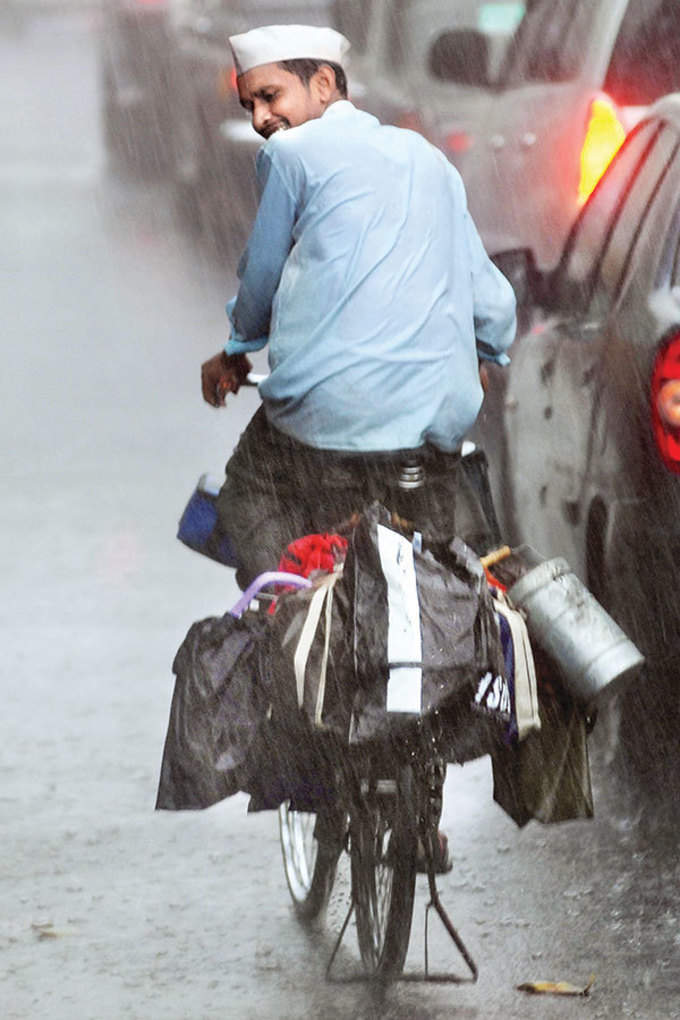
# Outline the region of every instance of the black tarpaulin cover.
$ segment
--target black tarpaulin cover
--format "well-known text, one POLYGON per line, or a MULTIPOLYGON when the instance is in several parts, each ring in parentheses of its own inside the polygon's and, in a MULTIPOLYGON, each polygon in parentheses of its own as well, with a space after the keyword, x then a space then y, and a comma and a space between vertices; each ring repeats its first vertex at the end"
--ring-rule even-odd
POLYGON ((238 791, 247 772, 248 756, 266 719, 268 693, 259 674, 258 640, 266 624, 265 616, 246 612, 240 620, 228 614, 220 618, 212 617, 193 624, 178 651, 173 664, 176 680, 162 762, 156 808, 172 810, 206 807, 238 791))
POLYGON ((174 660, 173 669, 176 678, 162 760, 156 808, 168 810, 203 809, 241 790, 252 795, 251 809, 272 809, 290 798, 299 810, 316 810, 331 794, 336 748, 331 734, 315 732, 301 712, 292 713, 284 719, 272 714, 272 702, 278 708, 281 700, 272 696, 272 685, 278 677, 267 665, 271 645, 268 639, 273 620, 266 612, 247 612, 239 619, 227 614, 221 618, 211 617, 192 625, 174 660))
POLYGON ((351 620, 352 610, 344 574, 321 574, 310 588, 284 593, 279 596, 275 613, 269 619, 269 625, 262 644, 262 669, 270 672, 273 712, 282 725, 303 727, 303 732, 309 726, 333 733, 346 742, 356 687, 351 638, 351 620), (320 594, 322 599, 311 645, 302 665, 298 662, 303 684, 301 705, 296 672, 296 660, 304 630, 314 603, 320 594))
POLYGON ((375 504, 352 533, 343 574, 330 587, 328 575, 317 578, 316 589, 333 588, 306 659, 302 707, 295 669, 297 644, 314 599, 314 588, 280 594, 275 616, 248 611, 239 620, 228 614, 192 625, 172 664, 176 676, 156 808, 178 810, 204 808, 240 790, 250 793, 257 808, 273 808, 290 798, 300 810, 314 810, 332 794, 338 758, 399 736, 436 710, 449 762, 463 762, 492 752, 494 762, 495 799, 521 825, 532 816, 549 822, 593 813, 583 720, 547 700, 542 705, 543 730, 518 745, 505 745, 509 720, 502 710, 486 711, 477 696, 481 684, 504 673, 501 643, 492 600, 478 557, 456 538, 440 561, 428 552, 406 549, 399 533, 387 534, 387 544, 393 563, 380 547, 387 533, 394 532, 388 511, 375 504), (418 710, 388 711, 389 683, 395 669, 412 669, 418 710), (410 565, 410 618, 394 615, 394 584, 389 573, 403 555, 410 565), (396 647, 389 626, 412 627, 415 659, 394 661, 396 647), (325 661, 325 681, 319 684, 320 662, 325 661))
MULTIPOLYGON (((447 711, 451 760, 460 761, 486 754, 508 720, 499 714, 492 720, 474 713, 474 696, 484 675, 503 675, 503 655, 491 596, 479 558, 461 539, 455 539, 439 560, 430 551, 413 551, 413 567, 417 590, 417 660, 411 663, 420 669, 420 714, 427 716, 436 709, 447 711)), ((353 642, 358 693, 355 699, 351 740, 355 743, 369 742, 382 733, 412 723, 413 715, 388 712, 387 683, 394 663, 389 632, 391 625, 389 563, 381 550, 380 530, 392 530, 391 515, 376 503, 366 513, 352 535, 345 570, 353 605, 353 642)), ((392 544, 398 558, 403 551, 392 544)))
MULTIPOLYGON (((451 733, 451 760, 462 761, 488 752, 489 719, 474 714, 474 696, 478 683, 488 670, 502 672, 502 655, 490 597, 478 558, 460 541, 453 542, 446 567, 428 552, 414 554, 415 617, 419 640, 417 671, 418 703, 416 712, 387 712, 388 681, 395 664, 390 657, 390 606, 387 583, 378 547, 379 527, 392 532, 389 513, 376 503, 353 532, 343 575, 334 580, 329 614, 321 613, 306 663, 304 697, 300 709, 295 664, 297 644, 314 598, 314 588, 280 594, 276 614, 246 612, 242 617, 209 618, 192 625, 174 660, 173 669, 176 677, 157 798, 157 808, 175 810, 206 807, 241 790, 252 794, 258 806, 273 808, 287 798, 312 807, 327 796, 337 752, 386 740, 436 708, 445 711, 451 733), (325 660, 323 699, 319 702, 319 668, 325 660), (322 704, 322 711, 314 713, 310 707, 322 704)), ((496 737, 505 720, 498 716, 491 727, 496 737)), ((317 579, 317 588, 327 584, 328 575, 317 579)))

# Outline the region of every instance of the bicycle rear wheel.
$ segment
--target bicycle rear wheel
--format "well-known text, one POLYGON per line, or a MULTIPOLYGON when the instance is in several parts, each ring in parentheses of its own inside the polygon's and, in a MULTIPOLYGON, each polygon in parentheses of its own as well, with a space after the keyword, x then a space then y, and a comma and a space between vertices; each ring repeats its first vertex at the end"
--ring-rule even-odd
POLYGON ((417 831, 417 805, 412 769, 408 765, 398 771, 396 778, 388 780, 373 778, 361 781, 361 792, 350 810, 350 840, 352 891, 355 906, 358 941, 364 969, 374 977, 385 981, 400 974, 403 969, 409 942, 415 891, 418 836, 417 831))
POLYGON ((312 813, 294 811, 287 802, 279 807, 279 828, 285 876, 297 916, 304 920, 314 920, 325 911, 333 887, 340 848, 318 842, 314 834, 316 815, 312 813))

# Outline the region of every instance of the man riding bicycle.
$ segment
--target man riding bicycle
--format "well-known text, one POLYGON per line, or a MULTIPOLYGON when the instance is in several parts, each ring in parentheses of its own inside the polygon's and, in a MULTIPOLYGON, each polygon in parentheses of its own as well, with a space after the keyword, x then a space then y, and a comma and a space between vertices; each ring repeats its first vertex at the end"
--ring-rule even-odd
POLYGON ((430 543, 446 543, 456 533, 455 510, 461 443, 478 415, 483 395, 479 364, 487 359, 504 365, 515 334, 515 298, 510 284, 488 258, 467 209, 463 181, 444 155, 416 132, 384 125, 349 102, 343 62, 350 43, 333 29, 288 25, 259 28, 231 38, 241 103, 265 142, 257 154, 256 171, 261 197, 252 232, 238 269, 239 292, 227 307, 232 333, 223 350, 202 365, 202 395, 211 406, 224 406, 226 394, 237 392, 250 367, 246 354, 269 344, 269 377, 259 386, 263 404, 248 425, 227 465, 218 505, 221 522, 237 548, 240 587, 275 565, 287 544, 303 534, 327 531, 394 487, 404 457, 417 451, 426 477, 419 528, 430 543))

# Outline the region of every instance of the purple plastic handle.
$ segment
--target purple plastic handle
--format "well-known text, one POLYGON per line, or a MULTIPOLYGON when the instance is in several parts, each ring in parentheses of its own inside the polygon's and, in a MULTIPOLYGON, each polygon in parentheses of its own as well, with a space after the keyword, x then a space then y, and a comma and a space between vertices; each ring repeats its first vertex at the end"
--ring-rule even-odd
POLYGON ((283 584, 301 588, 311 587, 312 583, 309 579, 296 574, 282 572, 270 571, 257 576, 245 591, 241 597, 229 611, 230 615, 239 618, 248 607, 254 596, 263 588, 271 584, 283 584))

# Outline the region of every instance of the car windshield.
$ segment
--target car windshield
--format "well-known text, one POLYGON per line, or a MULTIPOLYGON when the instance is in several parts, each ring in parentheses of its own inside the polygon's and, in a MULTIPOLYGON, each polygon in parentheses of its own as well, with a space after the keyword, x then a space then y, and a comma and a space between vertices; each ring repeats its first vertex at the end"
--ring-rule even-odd
POLYGON ((517 25, 512 41, 508 47, 505 62, 499 76, 503 85, 515 85, 530 81, 553 82, 566 81, 577 77, 582 68, 599 5, 595 0, 537 0, 527 3, 525 12, 517 25))
MULTIPOLYGON (((411 77, 429 77, 429 51, 433 44, 446 32, 458 31, 482 35, 486 41, 488 52, 487 81, 494 81, 502 64, 505 50, 525 12, 525 4, 514 0, 457 0, 396 0, 391 6, 387 26, 386 57, 392 69, 402 69, 411 77)), ((460 45, 465 45, 465 36, 461 36, 460 45)))

